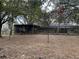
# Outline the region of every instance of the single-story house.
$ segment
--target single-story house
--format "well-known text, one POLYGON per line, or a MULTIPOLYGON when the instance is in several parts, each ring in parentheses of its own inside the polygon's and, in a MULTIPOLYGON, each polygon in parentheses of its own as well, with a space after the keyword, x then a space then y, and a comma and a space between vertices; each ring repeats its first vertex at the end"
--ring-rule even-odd
POLYGON ((24 24, 19 25, 21 24, 18 25, 14 25, 14 30, 15 34, 36 34, 40 33, 44 34, 48 33, 48 32, 52 34, 55 33, 65 33, 72 32, 79 33, 78 29, 79 31, 79 25, 54 25, 46 27, 38 26, 40 25, 27 24, 26 25, 24 24))

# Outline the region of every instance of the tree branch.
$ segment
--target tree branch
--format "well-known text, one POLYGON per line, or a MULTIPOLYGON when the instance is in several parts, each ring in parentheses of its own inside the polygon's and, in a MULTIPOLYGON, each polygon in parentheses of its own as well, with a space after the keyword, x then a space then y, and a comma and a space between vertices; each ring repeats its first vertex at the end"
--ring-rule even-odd
POLYGON ((11 19, 9 19, 9 18, 5 20, 0 24, 3 24, 11 19))
POLYGON ((1 20, 3 20, 3 18, 9 13, 6 12, 2 15, 1 20))

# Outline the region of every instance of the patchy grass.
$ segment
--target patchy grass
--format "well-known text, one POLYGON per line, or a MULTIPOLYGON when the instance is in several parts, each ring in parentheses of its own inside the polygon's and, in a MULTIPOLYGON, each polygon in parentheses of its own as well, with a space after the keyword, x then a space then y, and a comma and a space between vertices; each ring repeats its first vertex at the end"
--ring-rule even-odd
POLYGON ((79 36, 74 36, 60 35, 50 35, 49 42, 48 44, 48 36, 46 35, 17 35, 12 37, 11 36, 11 40, 8 40, 8 37, 4 37, 1 39, 0 37, 0 59, 79 59, 79 36))

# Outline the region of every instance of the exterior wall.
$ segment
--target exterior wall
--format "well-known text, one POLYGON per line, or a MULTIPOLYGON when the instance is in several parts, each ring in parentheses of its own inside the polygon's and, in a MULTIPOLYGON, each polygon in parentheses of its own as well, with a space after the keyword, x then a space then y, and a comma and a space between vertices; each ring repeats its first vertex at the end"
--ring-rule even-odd
POLYGON ((33 25, 27 24, 29 25, 14 25, 14 30, 15 34, 28 34, 37 33, 40 27, 41 26, 33 25))
MULTIPOLYGON (((2 29, 2 35, 4 36, 8 36, 10 33, 10 29, 8 23, 9 22, 7 22, 3 24, 2 29)), ((12 26, 12 36, 14 33, 14 26, 12 26)))
POLYGON ((8 23, 7 21, 4 25, 3 23, 2 30, 2 35, 9 35, 10 30, 8 24, 8 23))
POLYGON ((49 34, 62 33, 69 33, 67 34, 72 33, 79 33, 79 32, 75 30, 79 30, 79 26, 74 26, 60 27, 55 27, 57 26, 53 27, 43 27, 36 25, 30 25, 26 24, 28 25, 15 25, 14 28, 15 26, 14 30, 15 34, 44 34, 51 33, 49 34), (59 33, 58 31, 59 28, 59 33))

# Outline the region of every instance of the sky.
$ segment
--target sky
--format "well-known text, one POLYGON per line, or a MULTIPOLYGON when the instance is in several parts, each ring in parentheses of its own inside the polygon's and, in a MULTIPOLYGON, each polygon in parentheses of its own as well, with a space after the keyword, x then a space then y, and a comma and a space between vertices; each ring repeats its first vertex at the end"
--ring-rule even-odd
POLYGON ((51 3, 50 0, 47 0, 41 7, 42 11, 50 12, 55 9, 56 6, 55 5, 52 1, 51 3))
POLYGON ((42 8, 41 8, 43 11, 50 12, 55 9, 55 4, 52 2, 49 3, 49 1, 46 2, 42 5, 42 8), (49 4, 48 3, 49 3, 49 4))

